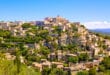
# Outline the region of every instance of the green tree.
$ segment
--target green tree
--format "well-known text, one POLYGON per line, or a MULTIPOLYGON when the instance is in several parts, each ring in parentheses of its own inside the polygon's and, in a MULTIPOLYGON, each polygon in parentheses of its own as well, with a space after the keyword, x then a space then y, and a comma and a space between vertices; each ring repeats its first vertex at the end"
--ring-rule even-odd
POLYGON ((0 29, 0 37, 9 38, 11 36, 11 32, 7 30, 4 30, 0 29))
POLYGON ((30 28, 32 25, 29 23, 25 23, 21 26, 24 28, 30 28))
POLYGON ((76 74, 79 75, 88 75, 90 74, 86 71, 80 71, 76 74))
POLYGON ((17 68, 17 74, 19 74, 21 69, 21 68, 20 55, 21 55, 19 50, 20 49, 16 48, 15 55, 16 56, 15 60, 15 64, 17 68))
POLYGON ((81 53, 79 56, 79 61, 87 61, 89 59, 89 55, 86 53, 81 53))
POLYGON ((89 75, 96 75, 97 72, 95 68, 91 68, 89 71, 89 75))
POLYGON ((72 57, 70 57, 68 58, 68 62, 77 63, 78 61, 78 57, 76 56, 72 57))
POLYGON ((49 75, 51 71, 51 69, 49 68, 44 68, 42 72, 42 75, 49 75))
POLYGON ((49 56, 47 55, 51 52, 50 51, 47 47, 43 46, 41 48, 41 54, 42 54, 46 56, 49 56))
POLYGON ((104 72, 105 70, 105 69, 104 65, 99 65, 99 71, 104 72))
POLYGON ((106 69, 110 69, 110 57, 105 57, 103 61, 102 60, 101 65, 103 65, 106 69))

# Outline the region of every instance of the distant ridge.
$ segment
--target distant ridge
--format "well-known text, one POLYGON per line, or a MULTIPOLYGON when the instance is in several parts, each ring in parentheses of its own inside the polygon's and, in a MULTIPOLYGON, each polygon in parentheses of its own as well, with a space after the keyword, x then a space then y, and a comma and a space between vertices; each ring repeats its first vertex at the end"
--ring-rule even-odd
POLYGON ((91 31, 101 33, 106 34, 110 34, 110 28, 106 29, 88 29, 91 31))

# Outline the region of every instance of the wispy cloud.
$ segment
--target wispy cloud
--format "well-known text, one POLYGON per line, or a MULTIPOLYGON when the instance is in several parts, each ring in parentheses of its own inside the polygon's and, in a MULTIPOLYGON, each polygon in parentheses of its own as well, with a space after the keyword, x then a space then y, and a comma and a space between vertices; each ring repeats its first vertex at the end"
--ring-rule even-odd
POLYGON ((101 22, 102 21, 98 21, 94 22, 88 22, 82 23, 89 29, 106 29, 110 28, 110 22, 105 21, 101 22))

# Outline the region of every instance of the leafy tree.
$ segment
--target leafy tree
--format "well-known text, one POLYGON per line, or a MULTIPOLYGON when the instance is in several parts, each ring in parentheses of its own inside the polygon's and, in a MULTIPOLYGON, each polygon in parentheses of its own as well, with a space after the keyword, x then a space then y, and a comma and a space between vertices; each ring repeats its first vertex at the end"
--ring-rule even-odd
POLYGON ((72 57, 70 57, 68 58, 68 62, 77 63, 78 61, 78 57, 76 56, 72 57))
POLYGON ((9 38, 11 36, 11 32, 7 30, 1 30, 0 28, 0 37, 9 38))
POLYGON ((42 46, 41 49, 41 54, 45 55, 46 57, 50 52, 50 51, 47 47, 43 46, 45 47, 42 46))
POLYGON ((66 71, 61 70, 63 69, 54 68, 52 69, 51 70, 51 71, 49 75, 72 75, 70 74, 66 71))
POLYGON ((57 75, 67 75, 69 73, 67 73, 61 69, 57 69, 56 74, 57 75))
POLYGON ((15 64, 17 68, 17 72, 19 75, 21 68, 20 55, 21 55, 19 50, 16 48, 15 55, 16 56, 15 60, 15 64))
POLYGON ((104 72, 105 70, 105 69, 104 65, 99 65, 99 71, 104 72))
POLYGON ((32 25, 29 23, 25 23, 21 26, 24 28, 30 28, 32 25))
MULTIPOLYGON (((19 62, 18 63, 19 58, 17 56, 16 61, 16 62, 12 60, 7 60, 2 52, 1 54, 0 52, 0 69, 1 67, 0 71, 0 75, 41 75, 41 73, 40 72, 35 70, 34 68, 30 67, 30 68, 26 66, 28 65, 20 64, 19 66, 21 67, 18 67, 19 62), (21 69, 18 69, 19 68, 21 69)), ((18 55, 18 54, 17 53, 17 55, 18 55)))
POLYGON ((42 75, 49 75, 51 71, 51 69, 49 68, 44 68, 42 72, 42 75))
POLYGON ((87 61, 89 59, 89 55, 86 53, 81 53, 79 56, 79 61, 87 61))
POLYGON ((24 47, 24 43, 19 43, 18 45, 20 50, 19 50, 22 56, 26 56, 28 52, 28 50, 24 47))
POLYGON ((79 75, 88 75, 90 74, 86 71, 80 71, 76 74, 79 75))
POLYGON ((58 34, 60 37, 61 35, 62 30, 60 26, 56 26, 55 29, 55 30, 58 34))
POLYGON ((79 29, 75 26, 77 25, 72 24, 72 28, 73 32, 77 32, 78 30, 79 29))
POLYGON ((97 73, 95 68, 91 68, 89 71, 89 75, 96 75, 96 73, 97 73))
POLYGON ((103 61, 102 60, 101 65, 103 65, 106 69, 110 69, 110 57, 105 57, 103 61))

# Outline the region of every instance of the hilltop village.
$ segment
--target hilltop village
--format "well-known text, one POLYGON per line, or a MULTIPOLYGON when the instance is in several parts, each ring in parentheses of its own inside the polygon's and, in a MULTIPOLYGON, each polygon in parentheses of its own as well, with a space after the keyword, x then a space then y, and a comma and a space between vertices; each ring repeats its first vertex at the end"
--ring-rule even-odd
POLYGON ((58 71, 63 71, 62 73, 62 74, 54 74, 57 75, 75 75, 77 72, 82 71, 89 71, 94 68, 95 68, 96 72, 100 70, 100 67, 99 67, 104 60, 105 57, 109 57, 110 55, 110 39, 108 38, 95 33, 91 32, 78 22, 70 22, 64 18, 58 16, 54 18, 48 17, 43 20, 45 21, 35 21, 25 22, 21 21, 9 22, 0 22, 0 52, 4 55, 4 59, 6 59, 10 61, 15 61, 13 60, 19 59, 16 61, 20 61, 21 64, 24 64, 37 70, 40 72, 42 72, 43 75, 55 75, 53 74, 46 74, 48 71, 47 70, 54 68, 60 70, 58 71), (66 73, 63 74, 63 72, 64 72, 66 73))

